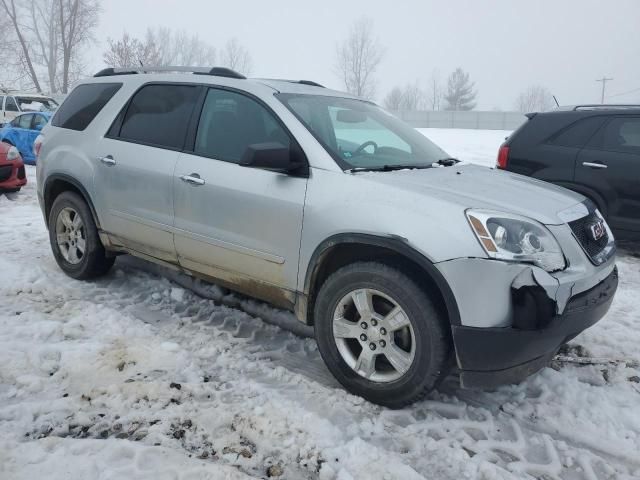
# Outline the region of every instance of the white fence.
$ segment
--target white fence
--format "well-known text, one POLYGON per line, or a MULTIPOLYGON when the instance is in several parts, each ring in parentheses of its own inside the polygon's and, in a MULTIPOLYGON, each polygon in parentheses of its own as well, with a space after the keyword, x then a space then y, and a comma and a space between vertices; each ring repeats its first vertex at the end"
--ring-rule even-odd
POLYGON ((523 113, 517 112, 473 111, 399 111, 393 113, 415 128, 449 128, 472 129, 505 130, 514 130, 520 126, 526 119, 523 113))

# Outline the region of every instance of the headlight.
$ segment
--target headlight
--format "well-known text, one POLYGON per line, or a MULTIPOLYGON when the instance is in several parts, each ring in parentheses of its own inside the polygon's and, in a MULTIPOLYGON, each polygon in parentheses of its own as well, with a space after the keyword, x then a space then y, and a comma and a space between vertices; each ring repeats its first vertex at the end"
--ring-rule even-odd
POLYGON ((18 150, 13 146, 12 146, 8 149, 6 158, 10 161, 16 160, 20 155, 18 150))
POLYGON ((466 214, 472 229, 489 257, 508 261, 532 263, 549 272, 561 270, 566 267, 565 259, 559 244, 548 229, 543 225, 535 220, 506 213, 478 210, 468 210, 466 214))

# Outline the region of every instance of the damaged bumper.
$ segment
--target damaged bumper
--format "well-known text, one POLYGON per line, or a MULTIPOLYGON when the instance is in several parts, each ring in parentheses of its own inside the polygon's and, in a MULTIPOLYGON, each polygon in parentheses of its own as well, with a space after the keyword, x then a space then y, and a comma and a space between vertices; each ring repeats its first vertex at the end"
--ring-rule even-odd
POLYGON ((453 338, 463 386, 490 388, 501 384, 518 382, 545 366, 561 345, 567 342, 602 318, 609 308, 618 285, 614 251, 606 262, 597 266, 588 260, 566 225, 548 227, 562 245, 567 261, 567 268, 561 272, 549 273, 535 266, 478 258, 460 258, 435 264, 450 285, 460 313, 460 323, 452 326, 453 338))
POLYGON ((615 268, 607 278, 591 289, 570 298, 562 314, 555 314, 549 311, 549 301, 540 295, 532 294, 528 300, 519 302, 517 296, 522 296, 522 292, 514 289, 514 325, 506 328, 481 328, 459 325, 453 327, 453 334, 458 361, 461 372, 461 382, 463 387, 471 388, 475 387, 490 388, 502 384, 517 383, 546 365, 555 354, 559 347, 602 318, 609 309, 618 285, 618 274, 615 268))

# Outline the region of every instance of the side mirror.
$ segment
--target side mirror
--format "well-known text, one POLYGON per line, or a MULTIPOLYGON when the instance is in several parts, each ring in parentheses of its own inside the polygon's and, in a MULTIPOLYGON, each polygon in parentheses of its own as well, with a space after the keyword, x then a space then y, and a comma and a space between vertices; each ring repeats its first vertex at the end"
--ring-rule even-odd
POLYGON ((34 127, 35 130, 40 131, 43 129, 44 125, 45 124, 36 124, 34 127))
POLYGON ((304 166, 303 162, 295 161, 295 156, 290 148, 283 145, 277 142, 250 144, 245 151, 240 161, 240 165, 248 167, 259 168, 284 173, 292 172, 299 169, 304 166))

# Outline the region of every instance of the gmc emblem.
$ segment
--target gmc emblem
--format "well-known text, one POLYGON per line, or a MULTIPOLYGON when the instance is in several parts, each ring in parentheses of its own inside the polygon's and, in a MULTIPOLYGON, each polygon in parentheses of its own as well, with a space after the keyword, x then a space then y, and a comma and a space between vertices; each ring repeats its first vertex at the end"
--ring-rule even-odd
POLYGON ((605 235, 606 231, 604 223, 602 220, 600 220, 588 226, 588 230, 593 240, 596 241, 600 239, 605 235))

